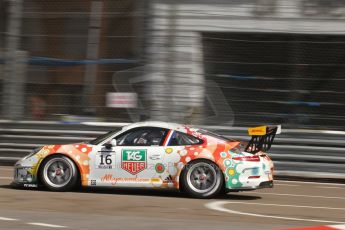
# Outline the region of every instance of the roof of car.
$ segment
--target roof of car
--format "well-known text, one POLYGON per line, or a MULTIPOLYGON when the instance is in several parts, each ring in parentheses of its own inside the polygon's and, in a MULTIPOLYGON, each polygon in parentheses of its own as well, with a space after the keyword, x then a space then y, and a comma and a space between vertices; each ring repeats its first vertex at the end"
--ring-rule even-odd
POLYGON ((187 126, 185 125, 175 123, 156 121, 144 121, 146 122, 141 122, 133 123, 123 127, 122 130, 126 131, 134 128, 143 127, 158 127, 168 129, 178 130, 182 132, 186 132, 184 128, 187 126))

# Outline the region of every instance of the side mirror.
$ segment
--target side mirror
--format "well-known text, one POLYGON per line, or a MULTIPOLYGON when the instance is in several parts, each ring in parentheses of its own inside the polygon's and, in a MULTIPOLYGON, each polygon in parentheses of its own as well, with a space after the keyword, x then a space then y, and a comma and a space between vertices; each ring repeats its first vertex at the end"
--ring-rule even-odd
POLYGON ((104 144, 105 148, 110 149, 115 146, 117 145, 115 144, 117 144, 115 139, 113 139, 108 142, 104 144))

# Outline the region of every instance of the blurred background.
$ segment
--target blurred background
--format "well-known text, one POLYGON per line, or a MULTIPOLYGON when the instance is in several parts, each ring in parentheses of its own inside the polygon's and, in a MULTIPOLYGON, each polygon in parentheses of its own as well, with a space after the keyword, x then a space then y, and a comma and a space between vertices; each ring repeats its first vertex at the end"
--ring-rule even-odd
POLYGON ((183 229, 233 228, 238 229, 286 229, 304 224, 344 223, 344 187, 332 183, 325 186, 309 182, 345 182, 345 0, 0 0, 0 219, 0 229, 22 229, 26 222, 48 221, 45 227, 60 227, 55 225, 78 226, 88 229, 121 226, 125 229, 140 228, 179 226, 183 229), (219 198, 229 204, 233 216, 206 211, 203 203, 185 199, 179 203, 175 195, 131 191, 99 192, 96 205, 90 192, 57 194, 33 193, 9 189, 8 183, 12 180, 12 168, 1 166, 13 164, 39 146, 89 141, 110 130, 120 130, 125 124, 146 120, 170 121, 195 125, 237 140, 246 141, 251 140, 246 128, 261 125, 282 125, 282 133, 276 136, 268 154, 274 163, 274 179, 308 181, 306 185, 277 182, 273 191, 228 196, 219 198), (257 215, 251 219, 237 215, 257 215), (268 214, 270 219, 261 218, 268 214))
POLYGON ((345 55, 345 2, 340 0, 196 0, 92 0, 0 0, 0 74, 1 118, 9 120, 92 121, 129 122, 151 119, 205 125, 244 126, 260 124, 281 124, 288 128, 306 128, 340 130, 344 129, 345 123, 344 111, 345 55))
POLYGON ((270 154, 274 161, 277 176, 340 179, 345 180, 344 104, 345 92, 345 1, 339 0, 114 0, 0 0, 0 162, 12 164, 38 146, 55 143, 69 143, 92 139, 108 130, 118 129, 126 123, 147 120, 172 121, 197 125, 239 140, 248 140, 247 127, 265 124, 282 124, 283 133, 276 138, 270 154))

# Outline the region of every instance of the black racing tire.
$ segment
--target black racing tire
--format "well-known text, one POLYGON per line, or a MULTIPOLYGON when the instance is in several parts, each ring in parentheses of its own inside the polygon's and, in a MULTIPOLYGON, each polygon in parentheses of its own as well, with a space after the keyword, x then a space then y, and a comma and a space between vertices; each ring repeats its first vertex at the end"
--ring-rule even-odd
POLYGON ((74 162, 69 158, 62 155, 58 155, 47 158, 42 164, 40 168, 40 180, 44 186, 48 189, 52 191, 56 191, 61 192, 70 191, 76 187, 78 183, 78 177, 79 173, 77 168, 74 162))
POLYGON ((224 178, 223 174, 217 165, 211 161, 202 159, 193 161, 186 165, 184 169, 181 174, 181 184, 184 191, 191 196, 195 198, 203 198, 205 199, 214 197, 221 193, 224 189, 224 178))

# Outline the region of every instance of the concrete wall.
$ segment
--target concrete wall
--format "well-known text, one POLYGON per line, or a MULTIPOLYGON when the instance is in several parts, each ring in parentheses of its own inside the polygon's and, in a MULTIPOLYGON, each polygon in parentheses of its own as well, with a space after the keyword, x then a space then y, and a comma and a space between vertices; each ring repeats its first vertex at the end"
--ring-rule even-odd
POLYGON ((153 81, 149 85, 148 90, 152 100, 152 117, 161 120, 171 119, 181 121, 195 111, 202 112, 197 108, 201 108, 204 102, 205 83, 202 56, 203 55, 201 38, 202 32, 249 32, 323 34, 345 34, 345 3, 321 1, 291 0, 278 0, 208 1, 200 0, 180 1, 152 1, 150 13, 150 24, 147 41, 147 57, 149 68, 149 74, 153 81), (182 114, 174 111, 187 111, 182 114))

